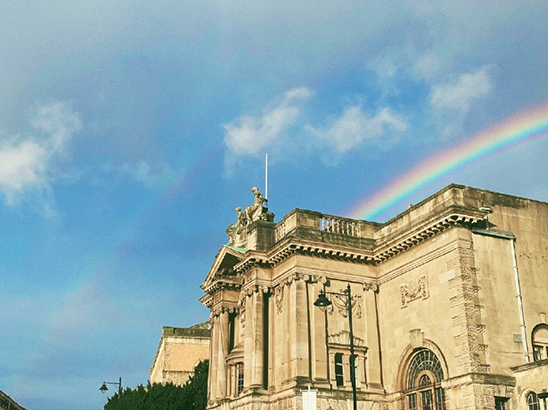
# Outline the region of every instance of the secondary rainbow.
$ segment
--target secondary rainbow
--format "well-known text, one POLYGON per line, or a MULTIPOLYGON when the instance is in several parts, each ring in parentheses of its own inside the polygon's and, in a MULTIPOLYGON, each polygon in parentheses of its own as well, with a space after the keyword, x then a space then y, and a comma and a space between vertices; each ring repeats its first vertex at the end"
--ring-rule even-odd
POLYGON ((487 129, 476 134, 463 143, 448 149, 426 160, 400 177, 394 180, 383 189, 371 197, 364 199, 349 212, 349 217, 357 219, 371 219, 377 217, 380 213, 395 205, 413 193, 444 176, 465 166, 486 157, 503 151, 530 140, 544 137, 548 135, 548 104, 544 104, 511 117, 487 129))

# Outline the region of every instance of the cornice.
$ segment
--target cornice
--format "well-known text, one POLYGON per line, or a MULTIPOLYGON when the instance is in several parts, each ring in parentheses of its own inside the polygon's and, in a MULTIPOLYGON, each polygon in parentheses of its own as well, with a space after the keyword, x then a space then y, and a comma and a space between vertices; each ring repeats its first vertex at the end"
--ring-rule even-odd
MULTIPOLYGON (((285 279, 277 280, 271 284, 264 284, 253 282, 246 286, 243 281, 242 276, 254 268, 271 268, 276 266, 296 254, 375 266, 379 265, 425 241, 457 226, 462 226, 469 229, 483 219, 484 214, 476 209, 470 209, 462 207, 451 207, 443 214, 435 215, 427 220, 423 220, 410 227, 404 228, 401 233, 397 231, 391 236, 377 240, 377 245, 372 251, 349 247, 339 244, 334 244, 290 237, 285 241, 281 241, 268 253, 249 251, 243 255, 243 260, 235 265, 230 276, 216 275, 210 285, 204 289, 207 293, 199 300, 209 308, 213 305, 212 295, 224 289, 242 291, 242 295, 249 296, 255 292, 270 292, 282 282, 298 280, 305 276, 305 280, 317 280, 326 276, 322 274, 318 275, 304 274, 294 272, 289 275, 283 275, 285 279)), ((394 272, 372 281, 376 286, 399 272, 394 272)), ((333 272, 329 277, 337 276, 333 272)))
POLYGON ((380 264, 405 251, 423 242, 428 239, 437 235, 457 225, 462 226, 471 225, 475 224, 482 219, 483 215, 472 215, 459 212, 453 212, 439 217, 432 222, 423 224, 419 226, 413 231, 397 236, 388 240, 383 244, 381 243, 376 250, 375 255, 376 264, 380 264))

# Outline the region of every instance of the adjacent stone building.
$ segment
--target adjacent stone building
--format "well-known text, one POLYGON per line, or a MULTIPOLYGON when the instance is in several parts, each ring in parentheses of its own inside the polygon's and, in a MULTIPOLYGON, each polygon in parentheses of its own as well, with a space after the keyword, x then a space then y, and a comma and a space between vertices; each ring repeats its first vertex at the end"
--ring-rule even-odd
POLYGON ((2 391, 0 391, 0 410, 27 410, 27 409, 23 407, 16 402, 9 396, 2 391))
POLYGON ((295 209, 276 223, 263 206, 265 201, 257 190, 254 204, 244 213, 238 208, 238 221, 228 229, 229 245, 222 246, 202 286, 205 294, 201 300, 211 311, 211 343, 208 409, 282 410, 302 408, 301 389, 316 388, 318 410, 352 409, 348 306, 332 296, 333 305, 323 311, 313 305, 320 291, 340 292, 351 286, 358 409, 409 410, 476 409, 540 409, 548 382, 548 203, 452 184, 385 223, 375 223, 295 209))
POLYGON ((183 385, 193 373, 195 366, 202 360, 208 359, 210 352, 210 336, 209 323, 205 322, 188 328, 172 327, 163 327, 162 335, 153 364, 150 370, 150 382, 163 384, 170 382, 179 385, 183 385))

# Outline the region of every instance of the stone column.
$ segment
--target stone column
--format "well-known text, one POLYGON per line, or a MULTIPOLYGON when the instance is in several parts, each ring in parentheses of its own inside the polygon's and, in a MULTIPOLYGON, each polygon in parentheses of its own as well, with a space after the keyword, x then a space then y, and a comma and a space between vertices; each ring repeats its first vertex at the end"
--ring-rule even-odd
POLYGON ((246 296, 244 301, 245 305, 244 338, 244 389, 248 389, 252 383, 252 371, 254 356, 253 352, 254 344, 254 337, 253 318, 254 314, 252 300, 252 296, 246 296))
POLYGON ((309 365, 310 356, 308 346, 308 325, 305 282, 302 280, 295 280, 289 288, 291 305, 290 326, 290 341, 291 347, 290 351, 291 371, 291 378, 309 378, 309 365))
POLYGON ((218 343, 219 337, 218 333, 219 329, 218 321, 218 317, 214 316, 211 320, 212 325, 211 334, 211 350, 209 370, 209 397, 211 401, 217 399, 217 391, 218 365, 218 355, 219 347, 218 343))
POLYGON ((328 374, 326 328, 326 323, 325 312, 312 304, 318 295, 320 290, 323 289, 323 284, 319 283, 309 284, 309 302, 311 329, 310 328, 311 344, 311 351, 312 379, 317 386, 328 387, 328 374))
POLYGON ((251 322, 253 328, 252 341, 252 351, 251 372, 251 383, 250 387, 255 388, 263 388, 264 356, 264 341, 263 318, 263 293, 259 290, 254 293, 250 299, 252 302, 251 310, 253 311, 253 318, 251 322))
POLYGON ((227 373, 226 362, 226 358, 228 354, 229 332, 229 316, 228 312, 222 312, 219 317, 218 322, 218 340, 217 375, 217 398, 225 398, 226 396, 227 373))
POLYGON ((364 369, 368 377, 367 382, 369 386, 378 388, 382 387, 381 378, 380 350, 379 341, 379 335, 377 311, 376 300, 375 302, 377 287, 376 285, 371 285, 366 287, 366 291, 364 292, 365 304, 365 325, 366 345, 369 349, 366 353, 367 357, 365 364, 368 367, 364 369))

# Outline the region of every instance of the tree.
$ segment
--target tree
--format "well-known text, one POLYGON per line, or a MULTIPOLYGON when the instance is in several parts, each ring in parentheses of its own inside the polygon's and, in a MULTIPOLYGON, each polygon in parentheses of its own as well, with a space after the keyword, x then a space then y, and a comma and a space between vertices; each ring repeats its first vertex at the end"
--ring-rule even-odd
POLYGON ((120 394, 116 393, 110 398, 104 407, 104 410, 205 410, 207 402, 207 384, 209 364, 207 360, 199 363, 194 369, 194 373, 185 384, 184 386, 178 386, 171 383, 163 384, 148 384, 147 386, 139 385, 133 389, 127 388, 120 394))

